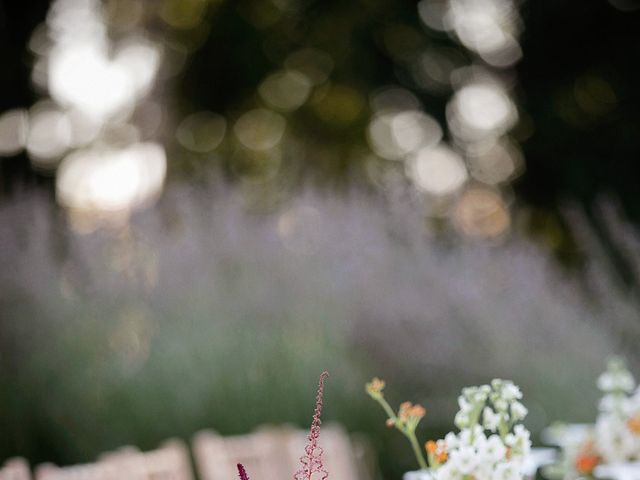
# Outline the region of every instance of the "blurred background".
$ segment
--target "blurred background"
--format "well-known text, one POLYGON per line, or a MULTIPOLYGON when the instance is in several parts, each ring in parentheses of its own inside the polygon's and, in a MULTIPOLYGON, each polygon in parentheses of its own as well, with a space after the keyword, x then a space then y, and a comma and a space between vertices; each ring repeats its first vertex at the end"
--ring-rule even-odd
POLYGON ((640 365, 640 232, 640 195, 636 165, 640 151, 640 68, 640 1, 400 0, 0 0, 0 458, 16 455, 63 464, 90 461, 102 452, 128 443, 150 449, 171 435, 186 439, 205 426, 226 434, 246 433, 264 422, 309 425, 317 374, 329 369, 324 416, 372 439, 385 478, 395 478, 415 465, 403 437, 385 428, 383 414, 364 393, 363 384, 376 374, 386 380, 391 404, 410 399, 428 408, 420 436, 432 439, 450 430, 460 388, 502 376, 521 384, 530 413, 526 423, 535 435, 552 420, 587 421, 594 419, 598 394, 594 382, 610 353, 624 354, 635 372, 640 365))

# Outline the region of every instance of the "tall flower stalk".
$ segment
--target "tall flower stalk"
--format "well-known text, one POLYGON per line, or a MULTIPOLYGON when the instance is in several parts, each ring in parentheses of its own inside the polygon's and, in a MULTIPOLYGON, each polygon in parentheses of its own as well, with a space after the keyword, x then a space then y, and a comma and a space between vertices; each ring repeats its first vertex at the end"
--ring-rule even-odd
POLYGON ((300 459, 302 466, 294 475, 294 480, 311 480, 314 474, 319 475, 319 480, 324 480, 328 477, 328 473, 324 468, 322 460, 323 449, 319 446, 318 442, 320 434, 321 416, 323 404, 324 383, 329 373, 325 371, 320 376, 316 396, 314 412, 307 444, 304 450, 305 454, 300 459))

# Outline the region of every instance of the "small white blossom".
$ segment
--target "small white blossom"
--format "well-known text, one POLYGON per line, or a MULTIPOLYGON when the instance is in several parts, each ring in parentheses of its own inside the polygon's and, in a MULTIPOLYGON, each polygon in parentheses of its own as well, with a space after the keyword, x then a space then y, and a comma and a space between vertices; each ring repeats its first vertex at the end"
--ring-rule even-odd
POLYGON ((528 412, 527 408, 521 403, 517 401, 513 401, 511 405, 511 416, 513 420, 517 421, 521 420, 525 418, 528 412))
POLYGON ((484 432, 481 431, 475 435, 472 446, 478 451, 482 450, 486 444, 487 442, 487 438, 484 433, 484 432))
POLYGON ((477 480, 493 480, 494 471, 494 467, 491 463, 485 462, 481 462, 476 468, 474 472, 473 477, 477 480))
POLYGON ((459 406, 461 412, 469 413, 473 408, 470 402, 463 396, 459 396, 458 398, 458 402, 459 406))
POLYGON ((514 462, 506 461, 508 462, 503 462, 496 465, 494 479, 497 480, 522 480, 522 474, 518 465, 514 462))
POLYGON ((597 381, 597 385, 600 390, 604 392, 609 392, 614 389, 615 381, 614 374, 609 372, 605 372, 598 377, 597 381))
POLYGON ((484 436, 482 426, 476 425, 471 428, 462 429, 458 437, 461 446, 468 446, 472 445, 475 439, 480 436, 484 436))
POLYGON ((600 401, 599 406, 599 410, 602 412, 609 412, 622 411, 623 409, 624 398, 619 395, 609 394, 605 394, 600 401))
POLYGON ((613 392, 621 392, 628 393, 632 392, 635 387, 635 381, 632 375, 628 370, 623 360, 619 358, 613 358, 608 361, 607 369, 604 373, 600 375, 597 381, 598 388, 606 393, 613 392))
POLYGON ((484 428, 492 432, 495 432, 501 419, 501 415, 495 412, 489 407, 485 407, 483 411, 483 422, 484 428))
POLYGON ((506 454, 507 450, 504 444, 501 439, 498 435, 491 435, 486 441, 482 447, 478 449, 480 454, 487 459, 485 460, 492 463, 492 464, 504 459, 506 454))
POLYGON ((435 472, 435 480, 462 480, 463 476, 461 472, 458 471, 452 463, 448 461, 448 462, 438 468, 435 472))
POLYGON ((433 475, 431 471, 427 470, 419 470, 415 471, 406 472, 403 476, 403 480, 433 480, 433 475))
POLYGON ((632 392, 635 386, 635 381, 631 373, 627 371, 621 374, 617 381, 617 387, 621 390, 625 392, 632 392))
POLYGON ((514 427, 514 442, 511 444, 514 450, 514 454, 524 457, 529 456, 531 449, 530 433, 523 425, 519 424, 514 427))
POLYGON ((451 452, 447 463, 451 463, 452 466, 463 475, 467 475, 472 473, 476 467, 478 463, 475 449, 470 446, 464 446, 451 452))
POLYGON ((528 440, 530 436, 530 432, 521 424, 519 424, 514 427, 514 434, 515 434, 517 438, 524 438, 528 440))
POLYGON ((497 411, 501 412, 505 412, 508 410, 509 404, 507 401, 502 398, 498 398, 494 403, 494 406, 497 411))
POLYGON ((468 397, 472 395, 475 390, 475 387, 466 387, 462 389, 462 395, 466 397, 468 397))
POLYGON ((616 480, 629 480, 638 478, 640 471, 640 462, 626 463, 620 463, 608 465, 599 465, 594 472, 597 478, 606 478, 616 480))
POLYGON ((506 382, 502 389, 502 398, 508 401, 518 400, 522 398, 522 394, 519 387, 510 382, 506 382))
POLYGON ((450 450, 455 449, 459 446, 460 442, 457 437, 453 432, 448 432, 444 439, 446 446, 447 450, 450 450))
POLYGON ((597 385, 599 389, 605 392, 621 391, 628 393, 634 389, 635 385, 635 381, 629 372, 604 372, 598 379, 597 385))
POLYGON ((487 398, 487 393, 482 390, 479 390, 474 393, 473 397, 474 402, 479 403, 485 402, 487 398))
POLYGON ((600 415, 596 423, 596 438, 598 438, 598 445, 599 451, 606 463, 613 463, 626 461, 638 454, 635 435, 627 428, 625 421, 616 415, 611 414, 609 415, 600 415))

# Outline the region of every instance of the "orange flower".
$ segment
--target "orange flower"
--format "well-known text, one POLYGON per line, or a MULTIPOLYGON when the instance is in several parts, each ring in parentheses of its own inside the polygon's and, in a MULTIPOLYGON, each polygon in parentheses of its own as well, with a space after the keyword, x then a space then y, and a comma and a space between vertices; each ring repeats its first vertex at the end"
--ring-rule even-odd
POLYGON ((576 460, 575 466, 578 473, 587 475, 591 474, 600 461, 599 456, 591 453, 583 453, 578 456, 576 460))
POLYGON ((403 422, 409 421, 410 419, 417 420, 421 419, 425 415, 426 411, 421 405, 417 404, 414 405, 409 402, 403 402, 400 406, 398 414, 398 418, 403 422))
POLYGON ((580 452, 577 457, 575 461, 575 468, 578 473, 588 475, 592 473, 595 468, 600 462, 600 456, 596 453, 593 441, 587 441, 582 447, 580 452))
POLYGON ((385 386, 385 382, 375 376, 370 382, 366 384, 365 388, 367 392, 370 396, 375 397, 381 396, 381 393, 385 386))
POLYGON ((435 459, 439 465, 447 461, 448 457, 446 450, 446 445, 444 441, 440 440, 436 441, 430 440, 425 443, 425 449, 430 457, 436 458, 435 459))
POLYGON ((640 434, 640 414, 638 414, 633 417, 627 421, 627 425, 630 430, 635 434, 640 434))
POLYGON ((436 457, 437 461, 441 464, 447 461, 448 457, 448 453, 445 451, 441 451, 443 452, 439 452, 436 457))

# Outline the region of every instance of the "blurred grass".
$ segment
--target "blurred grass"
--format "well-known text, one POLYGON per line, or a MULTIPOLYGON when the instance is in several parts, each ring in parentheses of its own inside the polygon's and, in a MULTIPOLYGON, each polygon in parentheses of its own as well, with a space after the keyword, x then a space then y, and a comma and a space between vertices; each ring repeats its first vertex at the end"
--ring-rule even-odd
POLYGON ((4 267, 0 272, 0 392, 0 457, 21 454, 32 462, 53 461, 62 464, 92 460, 102 452, 130 443, 146 450, 175 435, 187 440, 199 429, 213 428, 224 434, 244 433, 263 423, 293 423, 305 427, 310 423, 318 373, 329 370, 324 417, 371 436, 386 478, 400 478, 401 472, 414 468, 414 459, 402 436, 385 428, 383 412, 364 393, 363 384, 375 374, 386 379, 392 406, 409 399, 427 406, 427 418, 419 433, 422 440, 439 437, 452 427, 456 396, 464 385, 486 382, 495 376, 509 377, 522 386, 531 412, 526 424, 536 433, 552 420, 588 421, 595 412, 597 393, 594 383, 606 355, 622 347, 615 326, 625 325, 632 334, 637 315, 633 299, 609 281, 603 269, 595 269, 607 295, 588 293, 580 279, 560 269, 547 253, 516 237, 499 248, 438 240, 426 236, 419 211, 407 204, 387 208, 375 199, 356 192, 347 197, 322 197, 309 192, 267 215, 244 213, 232 191, 178 191, 168 192, 164 206, 139 216, 129 228, 78 236, 49 214, 45 202, 28 197, 0 209, 0 253, 4 267), (284 217, 289 228, 280 228, 284 217))

